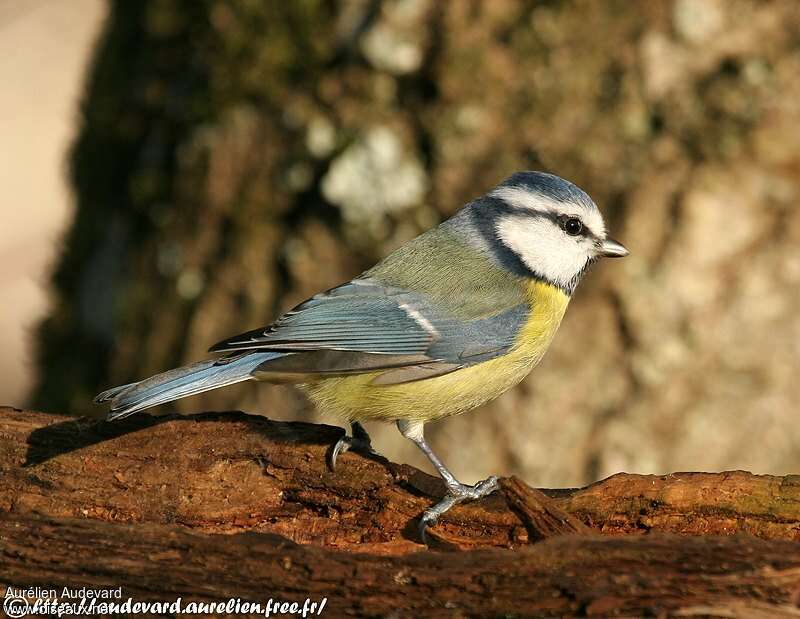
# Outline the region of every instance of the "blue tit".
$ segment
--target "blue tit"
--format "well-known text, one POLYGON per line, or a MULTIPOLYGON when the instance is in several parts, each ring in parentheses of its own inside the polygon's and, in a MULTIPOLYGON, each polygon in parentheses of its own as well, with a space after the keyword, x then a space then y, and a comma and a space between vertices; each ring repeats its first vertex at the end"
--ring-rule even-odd
POLYGON ((171 401, 246 380, 296 383, 321 410, 350 422, 353 435, 343 437, 331 450, 330 463, 333 468, 338 454, 349 449, 372 451, 369 437, 359 422, 369 420, 391 421, 426 454, 445 482, 448 494, 421 516, 421 533, 450 507, 465 500, 479 498, 498 488, 495 476, 471 486, 460 483, 428 446, 423 431, 425 423, 468 411, 495 398, 520 382, 540 362, 556 332, 572 295, 587 268, 600 257, 623 257, 629 253, 624 246, 609 237, 601 214, 590 196, 573 184, 549 173, 527 171, 515 173, 483 196, 467 204, 450 219, 403 245, 369 270, 350 281, 315 296, 282 315, 270 325, 223 341, 209 349, 224 356, 175 369, 135 383, 113 388, 97 396, 96 402, 110 402, 110 421, 171 401))

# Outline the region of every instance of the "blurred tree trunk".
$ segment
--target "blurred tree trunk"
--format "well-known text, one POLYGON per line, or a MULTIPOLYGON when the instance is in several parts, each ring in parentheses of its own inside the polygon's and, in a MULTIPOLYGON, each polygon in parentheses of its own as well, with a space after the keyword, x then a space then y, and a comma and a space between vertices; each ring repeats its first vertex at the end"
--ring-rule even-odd
MULTIPOLYGON (((598 268, 581 287, 549 357, 529 381, 491 406, 492 415, 467 415, 433 428, 433 440, 465 480, 510 471, 544 484, 580 484, 616 471, 742 468, 779 472, 800 464, 800 427, 794 421, 800 385, 794 378, 800 337, 800 159, 793 135, 800 117, 799 4, 793 1, 725 3, 707 0, 648 3, 608 2, 436 2, 432 0, 279 2, 115 1, 90 71, 80 131, 71 162, 78 209, 54 277, 54 309, 38 333, 40 378, 33 402, 43 409, 89 412, 89 400, 96 391, 199 358, 217 339, 260 326, 308 295, 347 279, 517 169, 548 169, 581 184, 607 214, 611 230, 633 249, 631 258, 598 268), (772 445, 769 450, 746 449, 760 439, 772 445)), ((246 385, 177 404, 178 410, 246 406, 276 417, 299 413, 305 405, 287 390, 246 385)), ((398 460, 412 453, 399 453, 379 436, 381 448, 398 460)))

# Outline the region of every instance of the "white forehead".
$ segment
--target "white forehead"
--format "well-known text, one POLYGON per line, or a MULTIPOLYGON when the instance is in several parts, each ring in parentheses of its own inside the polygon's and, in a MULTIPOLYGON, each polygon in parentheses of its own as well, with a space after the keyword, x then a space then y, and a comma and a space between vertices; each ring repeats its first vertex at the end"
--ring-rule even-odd
POLYGON ((578 216, 587 228, 597 237, 604 238, 606 234, 605 224, 601 214, 594 204, 587 204, 582 201, 574 200, 566 201, 553 199, 542 193, 519 186, 502 185, 494 189, 489 195, 502 200, 511 206, 518 209, 560 215, 573 215, 578 216))

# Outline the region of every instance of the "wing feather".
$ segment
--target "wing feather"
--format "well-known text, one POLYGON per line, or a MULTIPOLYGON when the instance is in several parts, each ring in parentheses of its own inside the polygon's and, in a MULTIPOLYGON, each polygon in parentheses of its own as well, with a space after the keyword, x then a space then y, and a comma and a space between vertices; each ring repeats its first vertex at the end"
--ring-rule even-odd
POLYGON ((501 355, 512 346, 530 311, 527 303, 499 309, 497 314, 472 320, 455 318, 443 308, 432 304, 424 295, 382 285, 371 280, 355 280, 309 299, 286 313, 271 325, 224 340, 211 348, 213 352, 256 350, 291 353, 272 360, 257 369, 257 375, 276 380, 302 380, 326 376, 370 372, 385 370, 373 382, 377 385, 399 384, 439 376, 501 355))
POLYGON ((341 287, 314 297, 285 314, 270 326, 243 334, 216 344, 210 350, 216 352, 255 349, 283 351, 303 351, 325 349, 383 354, 418 355, 426 352, 436 336, 435 331, 401 307, 404 291, 365 283, 357 285, 351 282, 341 287))

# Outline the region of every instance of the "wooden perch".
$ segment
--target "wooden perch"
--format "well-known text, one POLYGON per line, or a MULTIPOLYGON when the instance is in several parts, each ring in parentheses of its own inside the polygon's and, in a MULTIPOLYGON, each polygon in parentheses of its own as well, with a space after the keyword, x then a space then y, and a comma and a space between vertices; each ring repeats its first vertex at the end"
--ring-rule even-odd
POLYGON ((455 506, 431 532, 436 548, 471 552, 431 552, 420 544, 415 532, 418 517, 444 490, 441 481, 412 467, 350 453, 341 456, 335 474, 326 468, 325 453, 342 432, 339 428, 302 423, 284 423, 238 413, 206 414, 182 418, 135 417, 113 424, 0 408, 0 584, 52 586, 119 585, 138 599, 169 600, 178 596, 199 600, 328 597, 330 617, 346 611, 352 615, 438 615, 447 616, 681 613, 732 616, 800 616, 800 477, 755 476, 745 472, 676 474, 663 476, 617 475, 582 489, 536 491, 515 478, 501 480, 501 491, 479 502, 455 506))

